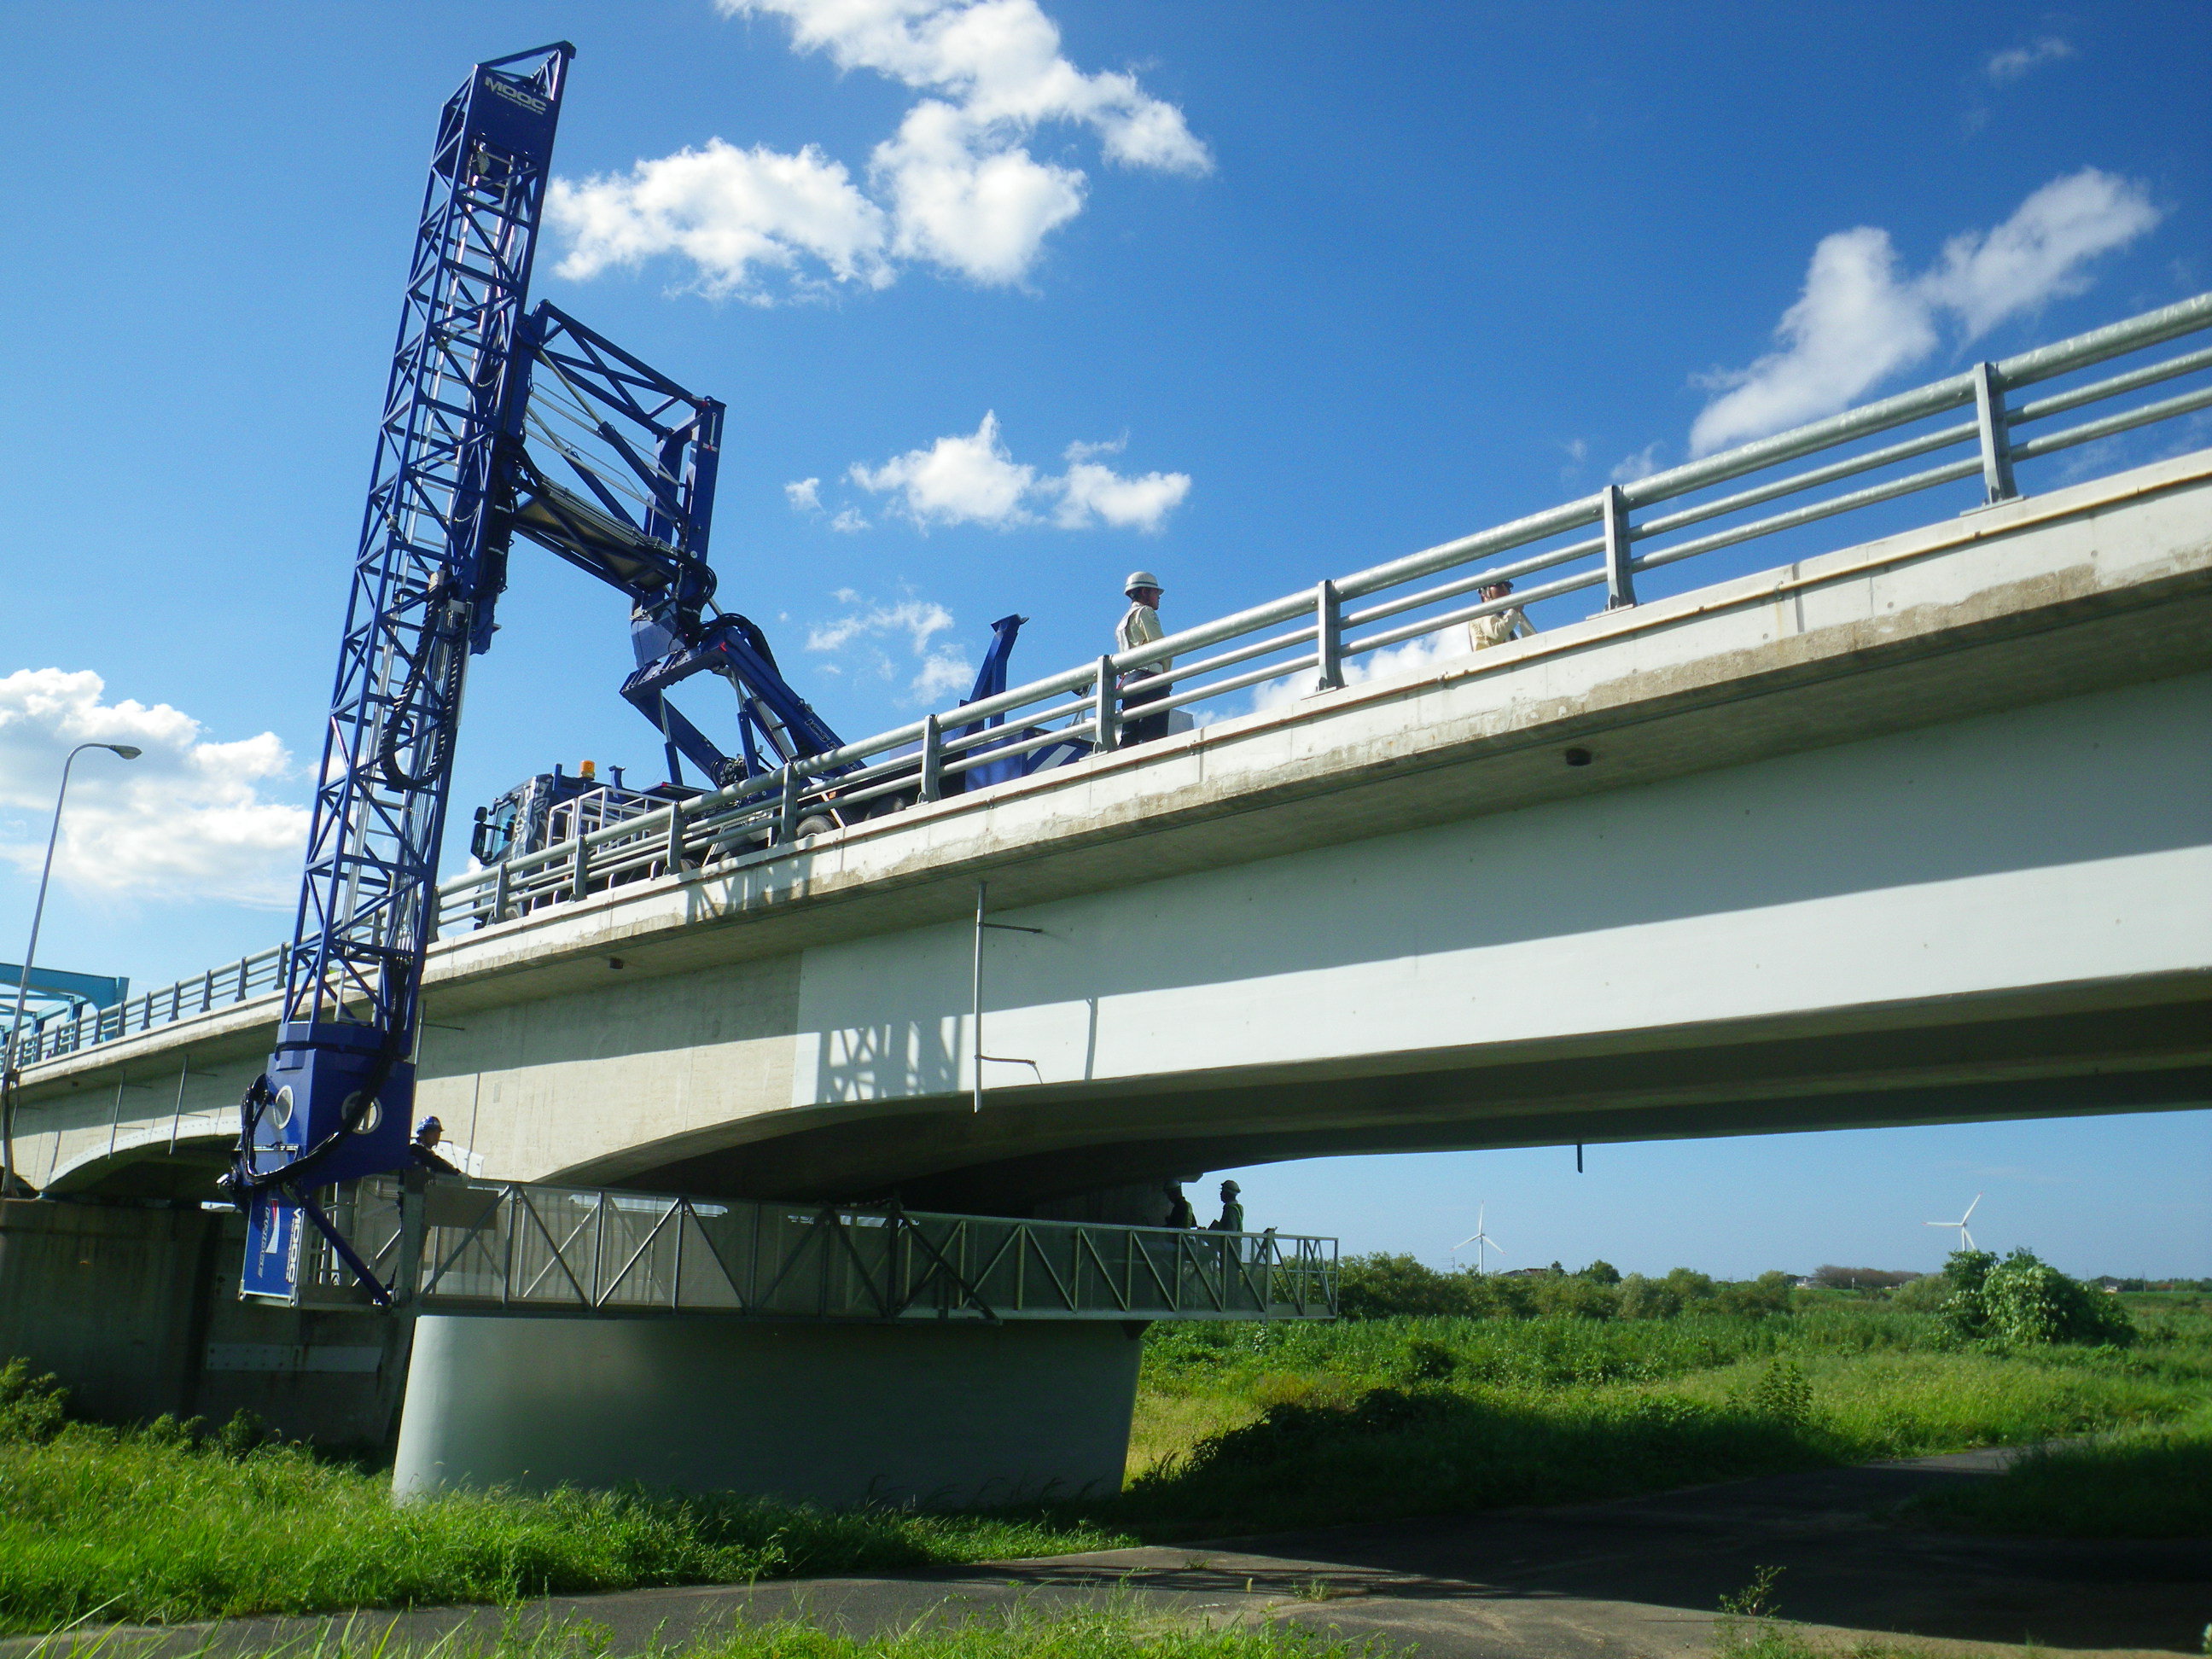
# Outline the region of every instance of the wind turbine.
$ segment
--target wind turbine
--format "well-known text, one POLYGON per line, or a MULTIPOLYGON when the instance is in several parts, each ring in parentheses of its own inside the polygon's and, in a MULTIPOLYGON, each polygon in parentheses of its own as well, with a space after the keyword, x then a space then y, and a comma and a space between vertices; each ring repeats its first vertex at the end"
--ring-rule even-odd
POLYGON ((1476 1243, 1478 1252, 1477 1272, 1479 1277, 1485 1273, 1485 1248, 1498 1248, 1484 1230, 1485 1206, 1478 1205, 1478 1225, 1476 1232, 1462 1240, 1453 1249, 1453 1257, 1455 1265, 1458 1250, 1469 1243, 1476 1243))
POLYGON ((1944 1228, 1956 1228, 1960 1235, 1960 1250, 1972 1251, 1975 1246, 1966 1224, 1982 1194, 1978 1192, 1960 1218, 1955 1221, 1930 1221, 1923 1224, 1930 1226, 1944 1228))

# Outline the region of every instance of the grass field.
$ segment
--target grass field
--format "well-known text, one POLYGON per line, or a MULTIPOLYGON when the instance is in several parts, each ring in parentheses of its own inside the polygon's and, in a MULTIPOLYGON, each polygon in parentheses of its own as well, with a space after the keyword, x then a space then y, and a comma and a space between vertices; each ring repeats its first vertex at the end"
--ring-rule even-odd
POLYGON ((1961 1347, 1931 1314, 1843 1294, 1800 1293, 1787 1312, 1689 1312, 1671 1317, 1381 1318, 1331 1325, 1157 1326, 1148 1338, 1127 1488, 1117 1499, 1046 1512, 948 1516, 890 1510, 836 1514, 720 1497, 647 1494, 459 1497, 395 1510, 385 1473, 319 1460, 303 1449, 186 1432, 173 1424, 126 1431, 64 1421, 36 1389, 0 1386, 0 1632, 48 1629, 73 1619, 177 1620, 247 1612, 404 1605, 965 1562, 1296 1525, 1620 1495, 1753 1474, 2002 1443, 2100 1434, 2091 1444, 2032 1460, 1965 1507, 1917 1515, 1918 1523, 2059 1533, 2201 1532, 2212 1453, 2212 1312, 2201 1295, 2127 1297, 2142 1336, 2130 1346, 1961 1347))
MULTIPOLYGON (((2131 1297, 2143 1338, 2129 1348, 2056 1346, 2005 1352, 1957 1345, 1934 1316, 1844 1295, 1806 1293, 1786 1315, 1687 1314, 1668 1320, 1396 1318, 1316 1326, 1180 1326, 1157 1330, 1147 1345, 1128 1491, 1114 1514, 1154 1534, 1267 1528, 1605 1497, 1763 1473, 2172 1425, 2139 1464, 2153 1485, 2178 1448, 2209 1444, 2204 1412, 2212 1403, 2212 1316, 2200 1295, 2131 1297)), ((2075 1466, 2062 1462, 2046 1486, 2063 1486, 2075 1466)))

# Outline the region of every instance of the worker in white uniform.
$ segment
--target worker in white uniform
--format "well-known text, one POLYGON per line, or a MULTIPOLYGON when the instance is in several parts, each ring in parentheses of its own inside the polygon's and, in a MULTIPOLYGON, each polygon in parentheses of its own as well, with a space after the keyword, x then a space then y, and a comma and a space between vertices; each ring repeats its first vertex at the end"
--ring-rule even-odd
MULTIPOLYGON (((1537 631, 1520 606, 1515 606, 1471 619, 1468 625, 1472 648, 1477 651, 1507 643, 1516 638, 1533 636, 1537 631)), ((1503 580, 1483 586, 1480 591, 1481 599, 1488 602, 1507 598, 1513 592, 1510 580, 1503 580)))
MULTIPOLYGON (((1168 713, 1133 716, 1131 709, 1167 696, 1171 688, 1165 674, 1173 659, 1165 658, 1125 673, 1121 679, 1122 720, 1121 744, 1124 748, 1165 736, 1168 729, 1168 713)), ((1125 595, 1132 603, 1115 629, 1116 652, 1125 652, 1156 642, 1166 636, 1157 611, 1163 592, 1158 579, 1148 570, 1133 571, 1125 582, 1125 595)))

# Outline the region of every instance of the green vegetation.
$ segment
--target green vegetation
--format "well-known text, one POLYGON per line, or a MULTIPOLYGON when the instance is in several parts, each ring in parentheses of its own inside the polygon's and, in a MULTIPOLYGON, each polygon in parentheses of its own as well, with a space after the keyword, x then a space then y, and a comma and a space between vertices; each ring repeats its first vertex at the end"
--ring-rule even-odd
POLYGON ((543 1497, 461 1497, 398 1509, 389 1500, 389 1474, 328 1463, 300 1447, 264 1443, 244 1420, 211 1436, 167 1419, 128 1431, 62 1420, 58 1391, 27 1378, 19 1360, 0 1371, 0 1632, 45 1630, 79 1618, 166 1622, 255 1612, 301 1612, 355 1606, 407 1606, 846 1571, 868 1571, 1101 1547, 1130 1540, 1079 1516, 1044 1519, 876 1510, 834 1514, 738 1498, 562 1492, 543 1497))
POLYGON ((2212 1325, 2200 1297, 2103 1297, 2023 1257, 1952 1280, 1940 1275, 1890 1293, 1788 1289, 1769 1278, 1728 1286, 1686 1271, 1609 1286, 1593 1273, 1490 1281, 1430 1273, 1402 1258, 1364 1258, 1347 1276, 1374 1309, 1399 1297, 1492 1297, 1490 1316, 1378 1315, 1335 1326, 1161 1327, 1148 1341, 1131 1487, 1116 1513, 1152 1532, 1240 1530, 1610 1496, 1753 1474, 2175 1423, 2212 1404, 2212 1325), (1949 1305, 2010 1268, 2026 1289, 1970 1336, 1949 1305), (2092 1345, 2050 1339, 2093 1329, 2129 1340, 2092 1345), (2130 1304, 2152 1317, 2139 1333, 2130 1304))
MULTIPOLYGON (((2124 1309, 2133 1341, 2087 1344, 2007 1337, 2083 1328, 2068 1291, 2022 1273, 2033 1295, 2007 1301, 1990 1289, 2010 1263, 1880 1292, 1792 1288, 1768 1279, 1728 1286, 1689 1272, 1612 1282, 1599 1273, 1477 1282, 1490 1316, 1383 1314, 1336 1324, 1157 1325, 1148 1337, 1127 1491, 1108 1503, 1017 1513, 943 1515, 882 1508, 838 1514, 744 1499, 647 1493, 459 1496, 394 1509, 386 1474, 264 1441, 244 1419, 213 1432, 167 1421, 127 1431, 66 1420, 58 1392, 11 1364, 0 1371, 0 1632, 47 1629, 73 1619, 176 1620, 242 1613, 404 1605, 960 1563, 1306 1524, 1621 1495, 1774 1471, 2093 1434, 2102 1438, 2041 1455, 1918 1523, 2087 1534, 2206 1530, 2203 1493, 2212 1491, 2212 1299, 2192 1292, 2111 1297, 2091 1308, 2109 1331, 2124 1309), (1985 1317, 1970 1337, 1949 1304, 1978 1285, 1985 1317)), ((1435 1285, 1389 1261, 1352 1276, 1369 1296, 1437 1293, 1435 1285)))
POLYGON ((1990 1532, 2076 1537, 2212 1537, 2212 1409, 2204 1409, 2183 1422, 2120 1431, 2080 1443, 2033 1448, 2020 1455, 2002 1477, 1966 1490, 1934 1495, 1910 1507, 1906 1518, 1924 1523, 1990 1532))
MULTIPOLYGON (((708 1637, 650 1648, 654 1659, 1362 1659, 1367 1650, 1293 1626, 1194 1626, 1141 1618, 1129 1605, 1052 1614, 1018 1607, 998 1616, 926 1620, 866 1638, 856 1638, 793 1620, 737 1625, 708 1637)), ((613 1650, 609 1630, 587 1620, 572 1620, 527 1628, 510 1616, 502 1632, 486 1640, 443 1639, 420 1648, 395 1639, 387 1617, 362 1613, 331 1638, 265 1652, 264 1659, 601 1659, 613 1650)), ((211 1644, 198 1650, 192 1659, 213 1659, 218 1650, 211 1644)), ((79 1652, 98 1653, 97 1638, 79 1652)))
POLYGON ((2000 1262, 1991 1252, 1962 1251, 1953 1255, 1943 1276, 1951 1291, 1937 1309, 1948 1330, 1963 1340, 1991 1342, 2013 1346, 2058 1343, 2127 1345, 2135 1340, 2135 1328, 2125 1309, 2117 1299, 2069 1278, 2020 1249, 2000 1262))

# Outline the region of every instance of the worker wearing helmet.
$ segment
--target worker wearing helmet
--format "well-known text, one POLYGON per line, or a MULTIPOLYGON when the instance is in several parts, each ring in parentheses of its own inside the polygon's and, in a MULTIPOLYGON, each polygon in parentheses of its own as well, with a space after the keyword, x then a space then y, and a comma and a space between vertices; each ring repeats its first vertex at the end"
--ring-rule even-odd
POLYGON ((1243 1207, 1239 1201, 1240 1186, 1234 1180, 1225 1180, 1218 1189, 1223 1211, 1219 1218, 1209 1225, 1209 1230, 1231 1233, 1243 1233, 1245 1230, 1245 1218, 1243 1207))
MULTIPOLYGON (((1510 642, 1517 638, 1532 636, 1537 631, 1520 606, 1516 605, 1471 619, 1468 625, 1472 649, 1479 651, 1510 642)), ((1479 596, 1485 601, 1494 602, 1506 599, 1514 592, 1511 581, 1503 580, 1481 586, 1479 596)))
POLYGON ((443 1138, 442 1122, 435 1115, 423 1118, 417 1127, 415 1139, 409 1150, 415 1166, 433 1173, 459 1174, 459 1170, 435 1150, 443 1138))
POLYGON ((1167 1202, 1165 1218, 1161 1224, 1170 1228, 1194 1229, 1197 1224, 1195 1212, 1179 1181, 1164 1182, 1163 1192, 1167 1202))
MULTIPOLYGON (((1122 719, 1121 746, 1129 747, 1167 734, 1169 717, 1165 711, 1154 714, 1133 715, 1130 711, 1140 705, 1159 701, 1172 689, 1165 676, 1172 659, 1164 658, 1124 673, 1121 678, 1122 719)), ((1115 629, 1116 653, 1128 651, 1157 642, 1165 635, 1157 611, 1163 592, 1158 578, 1149 570, 1133 571, 1125 582, 1125 594, 1132 603, 1115 629)))

